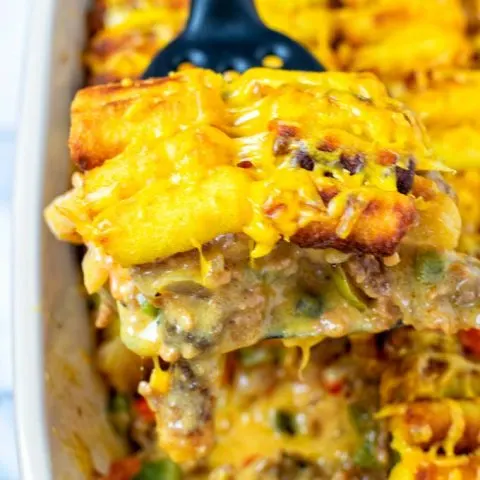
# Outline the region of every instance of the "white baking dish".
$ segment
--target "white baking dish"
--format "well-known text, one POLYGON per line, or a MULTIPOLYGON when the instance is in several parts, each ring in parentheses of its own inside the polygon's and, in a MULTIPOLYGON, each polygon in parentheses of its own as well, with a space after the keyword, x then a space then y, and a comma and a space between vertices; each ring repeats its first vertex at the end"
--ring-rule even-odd
POLYGON ((67 145, 70 102, 75 91, 82 84, 81 53, 84 43, 87 0, 36 0, 31 2, 31 14, 25 76, 24 95, 16 163, 15 181, 13 241, 14 246, 13 269, 14 304, 15 398, 17 428, 22 478, 29 480, 64 479, 70 480, 91 478, 94 471, 105 472, 112 458, 121 454, 122 448, 109 426, 105 414, 106 393, 92 363, 93 331, 89 326, 84 299, 81 294, 79 268, 72 248, 55 240, 42 221, 42 209, 54 196, 67 188, 70 172, 67 145))

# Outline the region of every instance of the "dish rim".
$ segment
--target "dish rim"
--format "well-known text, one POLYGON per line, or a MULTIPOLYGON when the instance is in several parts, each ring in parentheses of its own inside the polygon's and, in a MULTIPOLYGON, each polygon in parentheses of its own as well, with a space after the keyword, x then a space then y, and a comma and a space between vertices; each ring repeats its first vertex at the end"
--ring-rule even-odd
POLYGON ((36 0, 32 6, 27 23, 29 35, 26 44, 26 56, 22 72, 24 77, 16 148, 12 210, 12 300, 14 379, 14 399, 16 439, 20 477, 28 480, 46 480, 52 478, 46 411, 44 376, 44 320, 40 309, 41 301, 41 242, 43 179, 50 109, 49 87, 51 78, 52 44, 57 0, 36 0))

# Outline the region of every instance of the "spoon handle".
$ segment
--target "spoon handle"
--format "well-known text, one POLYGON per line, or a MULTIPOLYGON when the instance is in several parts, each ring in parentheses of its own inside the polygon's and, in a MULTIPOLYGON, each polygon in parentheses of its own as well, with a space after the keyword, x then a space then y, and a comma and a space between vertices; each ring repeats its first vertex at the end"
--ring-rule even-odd
POLYGON ((198 39, 204 36, 209 38, 227 32, 228 37, 232 38, 238 35, 245 35, 250 29, 262 25, 255 6, 253 0, 192 0, 190 14, 184 34, 188 36, 194 36, 198 39))

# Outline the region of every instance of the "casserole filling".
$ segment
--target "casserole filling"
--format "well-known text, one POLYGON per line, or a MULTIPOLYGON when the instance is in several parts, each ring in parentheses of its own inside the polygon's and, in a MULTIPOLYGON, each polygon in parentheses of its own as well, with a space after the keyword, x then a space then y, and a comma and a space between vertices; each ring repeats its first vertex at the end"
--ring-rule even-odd
MULTIPOLYGON (((286 347, 274 340, 230 353, 219 363, 188 363, 183 360, 173 364, 168 395, 160 394, 158 378, 140 389, 157 413, 147 421, 152 428, 156 424, 161 445, 184 467, 186 478, 199 479, 326 478, 417 478, 428 473, 433 478, 446 478, 460 474, 465 478, 473 478, 478 468, 479 428, 479 360, 465 354, 457 338, 434 332, 418 332, 402 327, 380 336, 356 335, 340 339, 328 339, 311 348, 309 362, 304 366, 300 350, 286 347), (205 385, 205 378, 215 379, 215 401, 205 385), (205 409, 214 403, 213 416, 205 409)), ((122 469, 123 459, 111 469, 122 469)))
POLYGON ((401 262, 390 267, 371 255, 353 255, 340 260, 329 258, 329 252, 302 249, 283 242, 252 267, 246 238, 226 234, 204 247, 202 258, 196 250, 178 254, 162 262, 134 267, 122 275, 132 283, 128 288, 129 295, 116 298, 121 327, 120 334, 126 346, 140 356, 161 356, 165 361, 173 362, 181 357, 190 359, 207 354, 221 354, 254 344, 263 339, 315 338, 320 336, 337 337, 353 333, 375 333, 401 325, 413 325, 418 329, 441 329, 450 333, 476 325, 476 319, 479 313, 480 264, 476 259, 458 254, 411 248, 400 249, 401 262), (202 270, 202 262, 209 262, 213 269, 206 274, 202 270))

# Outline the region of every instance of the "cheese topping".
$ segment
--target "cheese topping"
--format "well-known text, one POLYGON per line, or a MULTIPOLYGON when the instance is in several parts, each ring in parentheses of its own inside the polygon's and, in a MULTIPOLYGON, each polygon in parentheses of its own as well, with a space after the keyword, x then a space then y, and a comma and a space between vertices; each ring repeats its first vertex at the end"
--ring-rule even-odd
POLYGON ((419 238, 441 248, 453 248, 458 237, 459 221, 453 202, 427 180, 417 181, 415 171, 445 170, 432 153, 422 127, 408 110, 387 95, 385 88, 371 75, 363 74, 283 72, 265 69, 254 69, 228 82, 220 75, 200 69, 192 69, 158 80, 86 89, 77 94, 72 107, 71 151, 74 161, 85 171, 72 192, 54 202, 46 211, 47 218, 60 237, 72 238, 71 223, 86 243, 92 243, 122 266, 145 263, 198 247, 221 234, 245 232, 254 242, 253 258, 265 256, 283 238, 307 247, 334 247, 344 251, 361 251, 388 256, 393 254, 398 243, 419 219, 419 238), (434 227, 422 219, 430 208, 439 219, 445 211, 449 219, 434 227), (428 208, 416 209, 418 197, 428 208))

